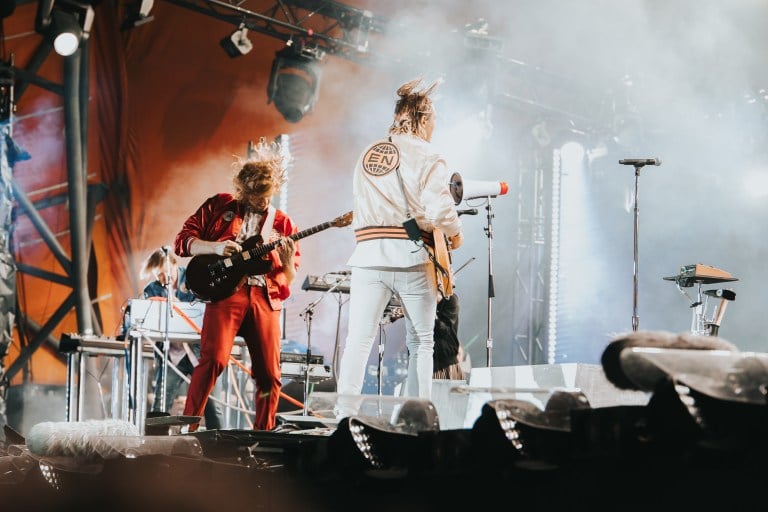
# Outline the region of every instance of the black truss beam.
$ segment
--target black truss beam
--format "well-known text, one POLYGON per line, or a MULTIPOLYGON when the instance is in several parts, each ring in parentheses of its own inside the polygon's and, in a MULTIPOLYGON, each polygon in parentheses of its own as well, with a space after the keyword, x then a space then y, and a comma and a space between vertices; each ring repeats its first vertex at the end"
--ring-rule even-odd
POLYGON ((387 22, 383 17, 375 16, 370 12, 358 9, 328 0, 279 0, 264 12, 256 12, 219 0, 164 0, 170 3, 211 17, 238 27, 242 25, 252 31, 285 41, 301 39, 328 53, 359 63, 371 62, 377 58, 369 49, 369 36, 373 33, 382 32, 387 22))

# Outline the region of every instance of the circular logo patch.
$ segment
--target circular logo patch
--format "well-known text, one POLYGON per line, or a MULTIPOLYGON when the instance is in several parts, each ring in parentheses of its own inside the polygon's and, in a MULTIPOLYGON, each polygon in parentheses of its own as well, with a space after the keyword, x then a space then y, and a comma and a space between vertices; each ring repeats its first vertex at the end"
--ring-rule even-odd
POLYGON ((368 149, 363 158, 363 168, 366 173, 376 176, 384 176, 398 167, 400 158, 398 148, 393 143, 387 142, 381 142, 375 144, 368 149))

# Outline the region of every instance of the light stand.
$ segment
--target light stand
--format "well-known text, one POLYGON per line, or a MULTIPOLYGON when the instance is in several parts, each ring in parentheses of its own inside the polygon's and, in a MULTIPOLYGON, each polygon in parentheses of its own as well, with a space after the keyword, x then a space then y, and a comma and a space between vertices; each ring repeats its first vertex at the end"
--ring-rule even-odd
POLYGON ((639 225, 638 216, 639 218, 638 197, 640 169, 646 165, 655 165, 657 166, 661 164, 661 160, 656 158, 650 159, 628 159, 620 160, 618 164, 627 165, 633 165, 635 171, 634 192, 633 201, 634 223, 633 282, 633 302, 632 331, 639 331, 638 300, 638 237, 639 225))
POLYGON ((311 303, 301 312, 299 316, 305 319, 307 334, 307 346, 305 366, 304 385, 303 416, 308 416, 308 405, 311 359, 311 326, 314 309, 328 293, 335 291, 340 285, 348 280, 350 276, 346 276, 339 280, 332 286, 321 294, 321 296, 311 303))

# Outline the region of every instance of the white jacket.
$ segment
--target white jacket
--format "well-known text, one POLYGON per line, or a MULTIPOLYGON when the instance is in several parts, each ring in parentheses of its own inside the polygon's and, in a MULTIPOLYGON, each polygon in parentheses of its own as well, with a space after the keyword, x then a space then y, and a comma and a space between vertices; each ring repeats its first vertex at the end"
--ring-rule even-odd
MULTIPOLYGON (((429 142, 411 135, 391 135, 391 142, 399 148, 400 160, 399 168, 408 203, 408 210, 422 231, 430 232, 437 227, 450 238, 461 232, 461 225, 450 190, 450 173, 442 157, 433 152, 429 142)), ((401 226, 407 219, 405 201, 396 170, 380 174, 366 171, 363 161, 365 156, 373 146, 385 141, 378 141, 368 146, 361 154, 354 170, 353 189, 354 199, 352 228, 357 231, 364 228, 384 226, 401 226)), ((428 262, 427 252, 418 248, 412 240, 389 238, 359 241, 347 263, 354 267, 405 268, 416 266, 428 262)))

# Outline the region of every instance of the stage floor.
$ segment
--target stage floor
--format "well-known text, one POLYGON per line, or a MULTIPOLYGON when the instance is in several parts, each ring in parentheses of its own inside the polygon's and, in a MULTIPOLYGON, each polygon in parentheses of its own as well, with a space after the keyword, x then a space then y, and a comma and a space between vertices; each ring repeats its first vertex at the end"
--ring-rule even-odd
MULTIPOLYGON (((540 511, 574 508, 637 510, 710 507, 719 502, 733 509, 763 498, 765 445, 753 432, 743 431, 748 437, 703 438, 693 431, 649 428, 647 406, 621 406, 586 410, 574 415, 573 428, 566 431, 518 426, 522 447, 515 447, 492 416, 484 414, 471 429, 443 430, 407 435, 390 430, 355 431, 352 418, 343 419, 335 429, 320 427, 282 432, 219 430, 169 436, 143 436, 160 442, 199 446, 199 453, 148 453, 87 460, 66 457, 29 456, 17 445, 5 446, 0 453, 3 480, 0 484, 0 505, 15 512, 40 511, 110 510, 123 512, 192 511, 335 512, 345 510, 388 511, 436 511, 477 509, 501 505, 504 510, 528 506, 540 511), (361 438, 367 435, 371 453, 379 457, 380 466, 373 465, 361 447, 361 438), (8 464, 27 468, 9 480, 8 464)), ((365 418, 358 426, 375 427, 377 422, 365 418)))

